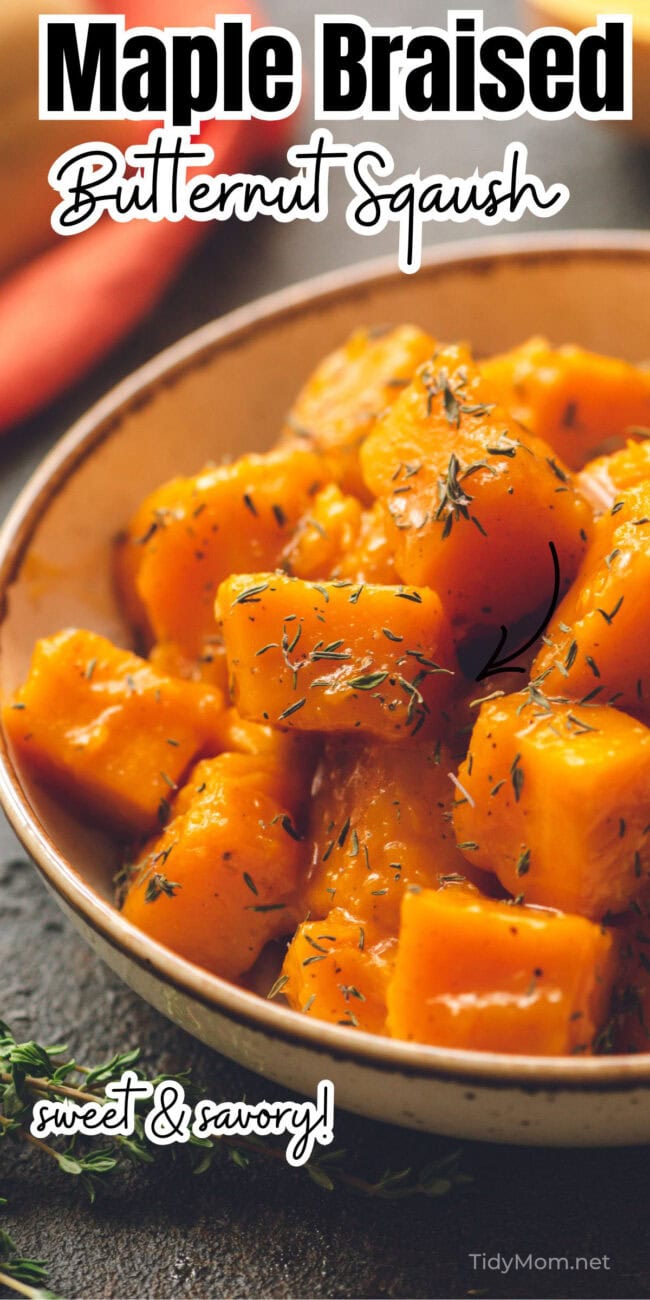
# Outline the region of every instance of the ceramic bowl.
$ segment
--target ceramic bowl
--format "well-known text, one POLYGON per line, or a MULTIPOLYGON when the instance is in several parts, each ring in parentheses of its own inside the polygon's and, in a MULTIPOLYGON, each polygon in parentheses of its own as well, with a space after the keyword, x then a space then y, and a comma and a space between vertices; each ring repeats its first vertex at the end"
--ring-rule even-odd
MULTIPOLYGON (((190 473, 208 459, 269 447, 296 389, 319 358, 358 325, 412 320, 444 339, 470 338, 479 354, 508 347, 535 332, 639 360, 650 352, 650 236, 628 234, 537 239, 498 239, 429 251, 420 274, 408 278, 384 263, 373 263, 280 293, 218 320, 180 342, 130 377, 89 412, 50 453, 16 502, 0 536, 0 686, 6 695, 26 674, 34 641, 67 625, 86 626, 126 644, 128 637, 111 589, 109 556, 112 540, 146 492, 174 473, 190 473)), ((97 953, 144 998, 193 1035, 263 1076, 311 1095, 321 1077, 334 1080, 338 1105, 365 1115, 429 1131, 513 1143, 576 1145, 650 1142, 650 1055, 591 1059, 518 1057, 420 1046, 381 1038, 311 1020, 201 970, 133 928, 111 905, 111 878, 116 852, 108 839, 82 823, 30 781, 0 738, 0 798, 9 820, 66 913, 97 953)))

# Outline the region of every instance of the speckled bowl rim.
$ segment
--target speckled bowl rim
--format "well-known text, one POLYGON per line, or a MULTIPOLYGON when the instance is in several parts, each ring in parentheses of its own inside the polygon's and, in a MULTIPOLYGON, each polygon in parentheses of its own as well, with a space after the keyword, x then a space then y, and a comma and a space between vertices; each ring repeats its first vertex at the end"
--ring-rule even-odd
MULTIPOLYGON (((346 1061, 405 1076, 507 1087, 626 1092, 650 1083, 650 1053, 581 1059, 502 1054, 431 1047, 389 1039, 310 1019, 201 969, 138 930, 93 890, 61 854, 29 804, 4 736, 0 733, 0 803, 14 831, 56 895, 108 944, 170 986, 235 1023, 260 1031, 265 1036, 346 1061)), ((77 467, 120 427, 125 417, 147 405, 161 385, 173 385, 189 370, 209 363, 213 353, 241 343, 275 318, 300 315, 335 298, 361 296, 372 281, 387 285, 402 278, 392 259, 383 258, 321 276, 257 300, 192 332, 127 377, 78 420, 43 460, 17 498, 0 531, 0 624, 6 619, 8 589, 18 573, 39 519, 77 467)), ((642 231, 596 232, 504 237, 451 243, 425 252, 421 275, 435 277, 460 271, 479 276, 503 259, 526 263, 580 259, 650 260, 650 236, 642 231)))

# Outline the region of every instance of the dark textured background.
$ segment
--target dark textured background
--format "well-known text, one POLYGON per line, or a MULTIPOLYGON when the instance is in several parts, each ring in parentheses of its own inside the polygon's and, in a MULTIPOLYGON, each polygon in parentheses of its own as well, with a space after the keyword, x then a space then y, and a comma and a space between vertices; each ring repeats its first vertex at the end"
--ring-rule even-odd
MULTIPOLYGON (((563 1152, 467 1146, 463 1162, 474 1183, 442 1201, 373 1202, 342 1190, 330 1195, 281 1164, 258 1162, 245 1173, 223 1161, 202 1179, 192 1179, 170 1163, 117 1178, 91 1209, 70 1180, 12 1145, 2 1147, 1 1189, 11 1200, 4 1220, 24 1251, 50 1261, 52 1286, 67 1297, 398 1297, 516 1296, 643 1297, 649 1295, 650 1257, 647 1230, 648 1154, 643 1150, 563 1152), (610 1255, 610 1271, 570 1274, 473 1272, 469 1252, 610 1255)), ((139 1043, 152 1070, 190 1067, 211 1096, 259 1098, 275 1090, 192 1041, 137 999, 98 961, 65 923, 5 825, 0 825, 0 960, 4 983, 0 1011, 21 1037, 67 1040, 81 1059, 95 1061, 139 1043)), ((335 182, 328 225, 218 227, 183 272, 154 315, 109 359, 63 400, 4 440, 0 452, 0 509, 3 514, 44 452, 86 407, 129 371, 183 333, 222 312, 307 275, 394 249, 394 231, 364 243, 344 227, 344 188, 335 182)), ((572 188, 572 200, 555 224, 566 227, 646 228, 650 205, 650 154, 613 131, 573 120, 551 126, 523 119, 518 123, 416 127, 412 123, 346 124, 335 132, 340 139, 376 138, 393 150, 399 174, 415 167, 461 175, 497 165, 508 140, 519 137, 529 145, 531 169, 547 181, 562 180, 572 188)), ((365 1174, 420 1163, 448 1145, 340 1114, 336 1144, 348 1147, 352 1164, 365 1174)), ((444 22, 445 6, 437 2, 358 0, 351 9, 378 23, 444 22)), ((313 8, 298 0, 267 0, 267 12, 299 33, 309 62, 313 8)), ((487 21, 514 20, 514 6, 495 0, 485 6, 487 21)), ((436 239, 469 237, 482 231, 472 226, 437 226, 436 239)), ((336 12, 346 6, 322 0, 318 12, 336 12)))

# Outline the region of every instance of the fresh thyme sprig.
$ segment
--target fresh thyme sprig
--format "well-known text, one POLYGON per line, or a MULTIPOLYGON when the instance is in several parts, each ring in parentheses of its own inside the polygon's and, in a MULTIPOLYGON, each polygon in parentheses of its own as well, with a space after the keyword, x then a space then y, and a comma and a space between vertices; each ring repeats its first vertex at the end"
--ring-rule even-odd
POLYGON ((0 1230, 0 1286, 12 1291, 31 1300, 60 1300, 57 1296, 45 1286, 48 1274, 47 1266, 43 1261, 20 1256, 17 1248, 11 1237, 4 1230, 0 1230))
MULTIPOLYGON (((44 1261, 21 1256, 18 1249, 10 1235, 0 1228, 0 1286, 13 1291, 32 1300, 58 1300, 54 1293, 46 1289, 48 1269, 44 1261)), ((6 1205, 6 1199, 0 1196, 0 1206, 6 1205)))
MULTIPOLYGON (((104 1100, 106 1084, 121 1077, 125 1069, 133 1070, 140 1079, 148 1076, 138 1067, 139 1049, 119 1053, 98 1067, 91 1068, 66 1057, 66 1049, 63 1045, 44 1046, 33 1041, 19 1043, 8 1026, 0 1020, 0 1139, 28 1143, 83 1187, 92 1202, 98 1187, 113 1171, 129 1162, 147 1166, 164 1158, 186 1159, 195 1175, 205 1174, 216 1158, 225 1158, 243 1170, 257 1159, 286 1163, 284 1149, 257 1137, 192 1138, 181 1147, 156 1147, 145 1138, 144 1125, 149 1099, 140 1103, 132 1136, 102 1137, 101 1145, 83 1137, 46 1143, 29 1132, 33 1105, 45 1096, 76 1101, 104 1100)), ((416 1196, 441 1197, 472 1180, 460 1168, 461 1151, 454 1150, 418 1169, 385 1170, 378 1179, 363 1177, 345 1166, 347 1151, 325 1149, 312 1157, 301 1169, 314 1184, 328 1192, 339 1186, 370 1198, 398 1200, 416 1196)), ((57 1300, 46 1288, 47 1267, 42 1260, 23 1258, 8 1233, 0 1230, 0 1285, 32 1300, 57 1300)), ((155 1085, 171 1077, 183 1085, 188 1101, 198 1100, 200 1093, 187 1074, 157 1076, 149 1080, 155 1085)), ((0 1206, 7 1203, 0 1196, 0 1206)))

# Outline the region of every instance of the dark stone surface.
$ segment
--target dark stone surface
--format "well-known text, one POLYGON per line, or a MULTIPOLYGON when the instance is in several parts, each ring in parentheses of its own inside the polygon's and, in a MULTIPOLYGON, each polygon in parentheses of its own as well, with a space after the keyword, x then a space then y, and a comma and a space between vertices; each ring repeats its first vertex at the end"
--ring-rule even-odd
MULTIPOLYGON (((49 1260, 53 1287, 68 1297, 382 1297, 513 1296, 640 1297, 648 1295, 650 1254, 646 1230, 647 1158, 645 1150, 562 1152, 470 1146, 463 1165, 475 1180, 447 1199, 390 1203, 366 1200, 348 1192, 326 1193, 280 1163, 258 1161, 245 1173, 224 1160, 198 1180, 170 1162, 117 1176, 92 1208, 75 1187, 38 1155, 8 1143, 2 1147, 1 1189, 11 1200, 4 1221, 24 1252, 49 1260), (472 1271, 469 1252, 610 1256, 609 1271, 568 1273, 472 1271)), ((24 862, 6 825, 0 826, 0 959, 4 985, 0 1012, 21 1036, 68 1042, 81 1059, 95 1061, 139 1043, 152 1070, 190 1068, 211 1096, 260 1098, 278 1091, 198 1045, 142 1003, 104 968, 65 923, 33 870, 24 862)), ((210 235, 152 317, 72 393, 4 440, 0 452, 0 508, 3 514, 42 455, 79 413, 133 367, 194 326, 247 300, 310 274, 393 249, 393 233, 363 243, 344 227, 344 189, 336 184, 328 225, 219 227, 210 235)), ((614 132, 572 120, 553 127, 525 120, 519 123, 417 127, 409 123, 353 124, 334 132, 342 139, 377 138, 392 148, 400 174, 421 163, 424 169, 462 174, 497 163, 508 139, 528 142, 532 171, 570 184, 573 200, 555 224, 566 227, 647 227, 650 171, 648 152, 614 132)), ((336 1145, 348 1147, 352 1166, 369 1174, 420 1163, 448 1145, 340 1114, 336 1145)), ((354 10, 378 22, 440 22, 446 6, 409 0, 396 5, 358 0, 354 10)), ((332 0, 311 8, 300 0, 268 0, 267 11, 302 35, 308 59, 312 14, 345 8, 332 0)), ((436 239, 466 238, 482 232, 475 226, 438 226, 436 239)), ((513 19, 514 6, 495 0, 486 10, 491 21, 513 19)))

